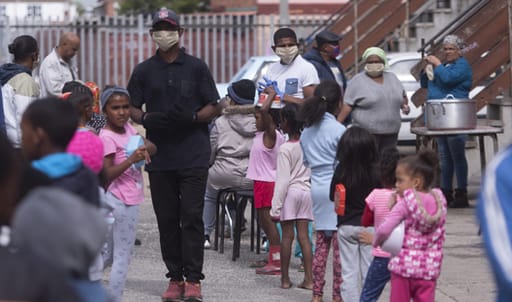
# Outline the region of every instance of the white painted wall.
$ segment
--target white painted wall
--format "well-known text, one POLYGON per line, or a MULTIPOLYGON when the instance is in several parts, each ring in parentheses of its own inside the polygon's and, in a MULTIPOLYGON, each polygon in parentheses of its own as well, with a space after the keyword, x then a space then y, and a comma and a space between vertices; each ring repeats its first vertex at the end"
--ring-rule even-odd
POLYGON ((76 5, 72 3, 67 1, 57 2, 40 2, 18 1, 16 2, 4 2, 0 3, 0 6, 5 6, 6 15, 10 18, 15 18, 22 19, 27 18, 28 6, 33 5, 41 5, 41 19, 46 20, 57 20, 74 19, 77 15, 77 10, 76 5))

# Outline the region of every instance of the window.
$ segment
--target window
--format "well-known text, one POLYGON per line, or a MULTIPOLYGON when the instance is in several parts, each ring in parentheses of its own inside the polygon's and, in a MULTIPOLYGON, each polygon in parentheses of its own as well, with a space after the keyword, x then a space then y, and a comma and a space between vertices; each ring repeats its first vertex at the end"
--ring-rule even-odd
POLYGON ((0 8, 0 17, 5 17, 7 16, 6 11, 6 7, 5 5, 1 5, 0 8))
POLYGON ((42 16, 41 9, 41 5, 28 5, 27 8, 27 17, 40 17, 42 16))

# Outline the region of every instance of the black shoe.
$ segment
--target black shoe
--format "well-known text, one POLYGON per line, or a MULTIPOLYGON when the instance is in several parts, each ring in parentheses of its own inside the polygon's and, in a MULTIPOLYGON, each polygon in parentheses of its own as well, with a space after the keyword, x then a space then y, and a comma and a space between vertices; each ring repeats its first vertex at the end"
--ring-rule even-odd
POLYGON ((449 207, 455 200, 454 199, 453 193, 453 190, 450 190, 442 189, 442 192, 445 197, 446 201, 449 207))
POLYGON ((136 238, 134 242, 135 247, 136 246, 140 246, 141 244, 141 240, 137 238, 136 238))
POLYGON ((469 206, 468 198, 467 197, 467 190, 463 189, 455 189, 454 200, 449 206, 451 208, 468 208, 469 206))

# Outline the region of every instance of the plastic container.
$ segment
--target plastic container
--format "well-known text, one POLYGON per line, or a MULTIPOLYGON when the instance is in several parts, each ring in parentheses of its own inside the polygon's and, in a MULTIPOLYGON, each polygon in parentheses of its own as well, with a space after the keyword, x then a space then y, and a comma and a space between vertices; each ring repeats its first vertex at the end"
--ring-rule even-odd
POLYGON ((344 216, 345 212, 346 194, 346 190, 344 185, 342 184, 337 184, 335 187, 335 194, 334 198, 335 200, 335 204, 338 204, 338 206, 335 210, 336 214, 340 216, 344 216))

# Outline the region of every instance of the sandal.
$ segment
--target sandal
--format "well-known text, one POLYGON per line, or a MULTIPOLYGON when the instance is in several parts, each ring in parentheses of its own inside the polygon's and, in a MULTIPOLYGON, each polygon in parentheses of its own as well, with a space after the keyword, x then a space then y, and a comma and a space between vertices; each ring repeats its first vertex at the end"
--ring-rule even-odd
POLYGON ((308 290, 312 290, 313 289, 313 285, 312 283, 309 285, 305 285, 305 281, 302 281, 301 283, 297 285, 297 288, 308 290))
POLYGON ((268 260, 264 259, 266 260, 258 260, 251 263, 249 267, 252 268, 260 268, 265 266, 268 262, 268 260))

